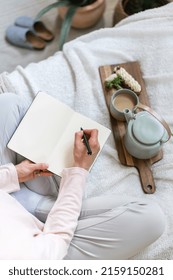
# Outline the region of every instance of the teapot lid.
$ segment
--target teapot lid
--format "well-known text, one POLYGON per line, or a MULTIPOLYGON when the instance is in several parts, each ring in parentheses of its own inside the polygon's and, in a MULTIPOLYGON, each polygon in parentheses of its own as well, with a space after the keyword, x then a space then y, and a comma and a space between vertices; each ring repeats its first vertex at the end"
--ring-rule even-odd
POLYGON ((133 124, 132 130, 135 138, 141 143, 150 145, 155 144, 161 140, 163 136, 165 130, 163 126, 157 119, 152 116, 147 112, 141 112, 136 115, 136 118, 133 124))

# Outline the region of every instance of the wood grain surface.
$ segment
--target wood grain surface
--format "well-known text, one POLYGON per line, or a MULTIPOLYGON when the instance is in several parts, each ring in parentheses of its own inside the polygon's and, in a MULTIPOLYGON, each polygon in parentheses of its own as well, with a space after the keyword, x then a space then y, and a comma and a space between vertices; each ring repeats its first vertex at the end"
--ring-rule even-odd
MULTIPOLYGON (((124 165, 129 166, 136 167, 139 173, 142 188, 145 193, 150 194, 154 193, 156 189, 154 180, 151 168, 152 164, 162 159, 163 154, 161 150, 155 157, 146 160, 138 159, 130 155, 127 151, 124 145, 124 140, 123 140, 126 130, 127 125, 126 122, 116 120, 110 115, 113 133, 120 162, 124 165)), ((150 106, 149 101, 144 82, 142 76, 139 63, 137 61, 133 62, 119 64, 117 65, 121 66, 138 81, 142 89, 139 95, 139 101, 145 105, 150 106)), ((106 103, 109 110, 110 99, 113 92, 115 92, 115 89, 107 90, 105 87, 105 80, 108 76, 112 74, 113 70, 116 65, 105 65, 99 67, 99 71, 104 94, 106 103)))

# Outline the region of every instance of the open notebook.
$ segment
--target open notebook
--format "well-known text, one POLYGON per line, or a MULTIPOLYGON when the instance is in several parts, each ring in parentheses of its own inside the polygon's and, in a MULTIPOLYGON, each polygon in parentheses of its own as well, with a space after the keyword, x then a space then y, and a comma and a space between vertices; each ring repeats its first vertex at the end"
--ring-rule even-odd
POLYGON ((107 128, 91 119, 86 117, 81 114, 76 112, 68 106, 44 92, 39 92, 32 103, 9 142, 7 146, 12 150, 30 160, 36 163, 43 162, 48 163, 49 167, 49 171, 61 176, 63 169, 73 165, 73 154, 74 136, 75 132, 80 130, 80 128, 87 129, 97 128, 99 132, 100 151, 108 138, 111 131, 107 128))

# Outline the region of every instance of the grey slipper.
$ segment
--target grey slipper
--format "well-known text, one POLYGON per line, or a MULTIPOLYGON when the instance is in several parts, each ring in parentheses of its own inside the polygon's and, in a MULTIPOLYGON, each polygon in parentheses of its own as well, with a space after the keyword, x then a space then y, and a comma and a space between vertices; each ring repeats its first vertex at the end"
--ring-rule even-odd
POLYGON ((47 28, 43 22, 39 21, 37 21, 29 17, 25 16, 19 16, 15 21, 15 25, 26 28, 28 28, 39 37, 44 40, 46 41, 50 41, 54 39, 54 36, 51 31, 47 29, 47 28))
POLYGON ((6 38, 8 42, 16 46, 24 48, 41 50, 45 48, 45 41, 38 37, 31 31, 27 28, 23 28, 18 26, 16 26, 12 25, 14 26, 9 26, 6 31, 6 38))

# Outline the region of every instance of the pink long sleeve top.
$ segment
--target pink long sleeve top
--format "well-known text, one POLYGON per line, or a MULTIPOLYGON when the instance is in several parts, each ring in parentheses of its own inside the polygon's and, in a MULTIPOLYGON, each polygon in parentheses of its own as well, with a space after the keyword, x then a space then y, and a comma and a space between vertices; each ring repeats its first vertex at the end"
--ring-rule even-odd
POLYGON ((31 260, 37 259, 41 260, 62 259, 66 254, 76 228, 81 208, 83 192, 88 171, 84 169, 76 167, 72 168, 64 169, 59 191, 59 195, 54 205, 49 214, 45 224, 41 222, 31 214, 9 194, 20 189, 20 185, 19 185, 15 166, 12 164, 8 164, 0 167, 0 259, 3 260, 9 259, 18 260, 30 259, 31 260))

